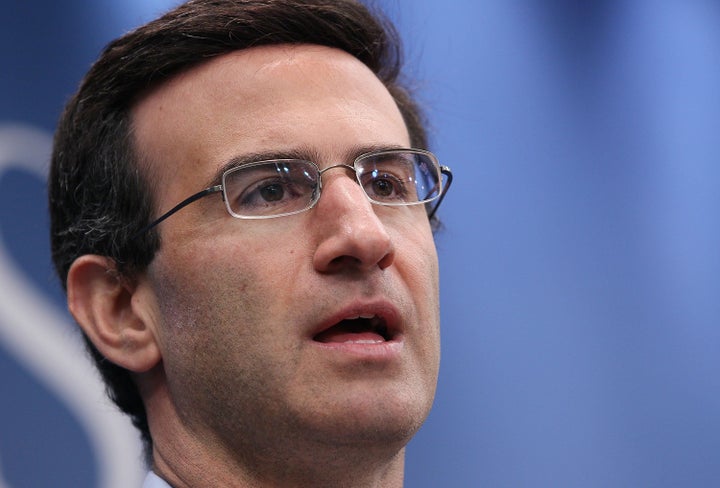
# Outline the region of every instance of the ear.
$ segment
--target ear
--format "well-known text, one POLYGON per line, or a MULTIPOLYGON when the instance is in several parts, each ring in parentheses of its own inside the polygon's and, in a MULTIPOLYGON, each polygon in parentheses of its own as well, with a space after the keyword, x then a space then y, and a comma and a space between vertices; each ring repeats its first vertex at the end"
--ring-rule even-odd
POLYGON ((112 259, 96 255, 83 255, 75 260, 70 268, 67 279, 67 290, 68 306, 74 318, 97 349, 110 361, 131 371, 138 373, 148 371, 160 361, 161 355, 151 318, 156 315, 147 308, 152 305, 146 300, 138 299, 140 295, 138 283, 130 283, 120 276, 112 259))

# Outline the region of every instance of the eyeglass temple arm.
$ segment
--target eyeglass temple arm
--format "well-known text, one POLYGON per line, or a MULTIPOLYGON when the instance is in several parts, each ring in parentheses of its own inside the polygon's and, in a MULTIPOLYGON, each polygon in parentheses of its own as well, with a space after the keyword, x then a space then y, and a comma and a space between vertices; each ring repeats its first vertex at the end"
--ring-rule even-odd
POLYGON ((432 220, 436 212, 443 200, 447 192, 451 185, 453 177, 451 169, 447 166, 441 166, 441 173, 447 177, 446 181, 441 193, 436 203, 428 215, 428 219, 432 220))
POLYGON ((134 239, 142 235, 168 218, 186 206, 211 193, 222 191, 222 185, 217 185, 205 189, 187 198, 178 204, 154 221, 144 227, 131 238, 134 239))

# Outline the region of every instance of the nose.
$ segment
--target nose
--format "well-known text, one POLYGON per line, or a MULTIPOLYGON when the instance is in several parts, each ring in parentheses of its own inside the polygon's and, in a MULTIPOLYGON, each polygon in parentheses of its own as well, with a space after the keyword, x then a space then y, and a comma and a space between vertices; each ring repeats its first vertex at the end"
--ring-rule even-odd
POLYGON ((337 170, 323 176, 323 185, 321 197, 313 210, 313 224, 317 230, 318 241, 313 258, 313 265, 320 273, 335 273, 350 269, 368 271, 375 268, 386 269, 394 262, 395 254, 394 244, 385 226, 376 213, 373 205, 367 198, 363 190, 350 172, 353 167, 341 166, 348 171, 337 170))

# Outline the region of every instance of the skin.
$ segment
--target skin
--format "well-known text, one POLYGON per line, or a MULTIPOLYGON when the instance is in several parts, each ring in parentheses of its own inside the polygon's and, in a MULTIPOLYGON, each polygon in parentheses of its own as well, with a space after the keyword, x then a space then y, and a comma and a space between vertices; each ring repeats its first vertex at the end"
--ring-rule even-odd
MULTIPOLYGON (((75 264, 69 279, 70 308, 91 337, 112 360, 134 371, 147 408, 154 445, 154 470, 175 486, 402 486, 404 447, 428 415, 434 395, 439 363, 438 263, 432 234, 423 206, 383 208, 369 203, 351 172, 335 168, 323 175, 323 192, 318 204, 308 212, 276 219, 250 221, 230 218, 218 193, 195 202, 159 225, 162 247, 145 274, 131 284, 107 278, 108 263, 89 256, 75 264), (315 334, 354 312, 390 315, 397 330, 391 342, 320 343, 315 334), (97 283, 93 291, 73 291, 72 282, 97 283)), ((340 163, 350 164, 357 155, 376 148, 409 147, 408 131, 390 94, 370 70, 349 54, 322 46, 264 46, 221 56, 178 76, 146 95, 134 109, 136 144, 157 184, 157 215, 194 193, 214 183, 218 169, 234 158, 259 153, 304 155, 322 168, 340 163)))

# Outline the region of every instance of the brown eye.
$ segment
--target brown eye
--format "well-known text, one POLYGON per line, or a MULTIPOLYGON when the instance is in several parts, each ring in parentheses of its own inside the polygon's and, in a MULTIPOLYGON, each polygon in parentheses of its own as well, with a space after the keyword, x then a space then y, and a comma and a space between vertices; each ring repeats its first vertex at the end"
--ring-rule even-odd
POLYGON ((317 188, 318 177, 317 169, 312 163, 295 160, 262 162, 241 166, 226 173, 223 181, 226 200, 231 213, 236 216, 251 218, 259 218, 287 214, 303 210, 313 203, 317 188))
POLYGON ((262 187, 258 190, 262 199, 268 202, 276 202, 282 200, 285 193, 283 186, 279 184, 273 184, 262 187))
POLYGON ((379 179, 373 181, 372 185, 374 194, 379 197, 389 197, 393 194, 394 190, 394 186, 389 180, 385 179, 379 179))
POLYGON ((363 182, 363 187, 371 200, 382 203, 401 203, 408 200, 408 192, 406 188, 406 183, 396 174, 386 171, 381 171, 376 169, 362 176, 363 182))

